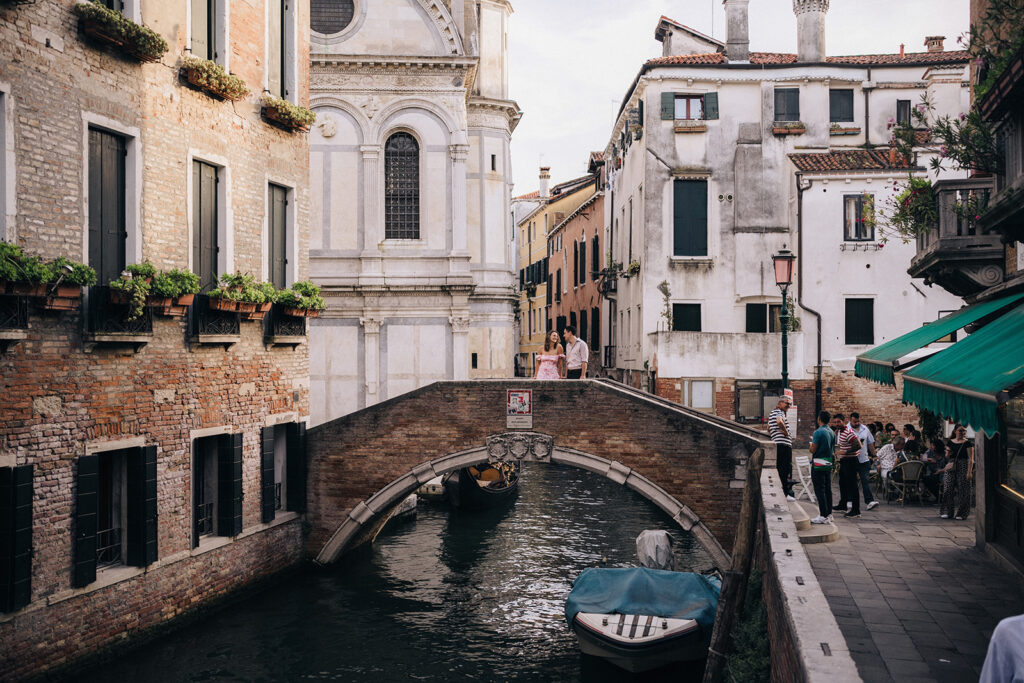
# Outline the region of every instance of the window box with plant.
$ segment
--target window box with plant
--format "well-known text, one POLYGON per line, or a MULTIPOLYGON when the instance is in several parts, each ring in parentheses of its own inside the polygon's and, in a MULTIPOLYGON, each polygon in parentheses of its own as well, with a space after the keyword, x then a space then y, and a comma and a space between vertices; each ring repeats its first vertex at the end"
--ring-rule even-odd
POLYGON ((209 308, 213 310, 238 312, 247 320, 262 320, 270 309, 277 295, 277 291, 271 283, 257 283, 252 275, 239 273, 221 275, 221 283, 220 287, 207 293, 209 300, 209 308))
POLYGON ((320 294, 320 287, 309 281, 300 281, 293 284, 291 288, 279 292, 277 296, 277 304, 282 307, 284 315, 295 317, 317 317, 320 311, 327 306, 320 294))
POLYGON ((289 131, 308 131, 316 118, 316 114, 305 107, 291 103, 284 99, 270 95, 264 95, 262 103, 262 116, 272 124, 289 131))
POLYGON ((772 133, 777 136, 792 135, 800 135, 806 133, 806 127, 804 123, 800 122, 783 122, 777 121, 773 123, 772 133))
POLYGON ((183 317, 192 303, 195 295, 200 292, 200 281, 197 275, 187 270, 174 269, 159 273, 151 283, 151 293, 147 303, 153 307, 162 315, 172 317, 183 317))
POLYGON ((227 72, 222 66, 210 60, 188 56, 183 59, 181 66, 181 75, 189 85, 216 99, 237 101, 248 95, 249 89, 244 80, 227 72))
POLYGON ((72 310, 78 307, 80 301, 81 287, 96 284, 96 272, 89 266, 60 257, 50 262, 45 262, 38 256, 26 256, 18 245, 0 241, 0 293, 17 296, 41 299, 43 307, 48 310, 72 310))
POLYGON ((109 283, 110 293, 110 302, 116 305, 128 305, 128 310, 127 320, 137 320, 142 316, 149 301, 151 289, 151 284, 156 276, 156 269, 150 262, 144 262, 139 264, 129 264, 122 273, 120 278, 109 283))
POLYGON ((630 278, 639 275, 641 268, 641 263, 637 260, 632 260, 629 264, 625 269, 623 276, 625 278, 630 278))
POLYGON ((164 38, 154 31, 144 26, 137 24, 120 12, 109 8, 95 0, 91 2, 74 4, 74 11, 79 18, 79 24, 82 32, 93 42, 113 49, 125 56, 141 62, 158 62, 169 47, 164 38))
POLYGON ((831 136, 859 135, 861 132, 860 126, 844 125, 837 123, 831 123, 829 132, 831 136))

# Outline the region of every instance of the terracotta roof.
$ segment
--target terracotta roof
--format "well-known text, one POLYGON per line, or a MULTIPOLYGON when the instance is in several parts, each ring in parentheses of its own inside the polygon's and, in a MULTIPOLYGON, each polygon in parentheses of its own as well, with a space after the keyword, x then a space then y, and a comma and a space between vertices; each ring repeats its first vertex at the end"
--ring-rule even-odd
POLYGON ((719 46, 723 49, 725 48, 725 43, 663 15, 662 15, 659 20, 655 33, 655 38, 660 41, 664 38, 662 24, 665 23, 671 24, 673 27, 681 29, 701 39, 719 46))
MULTIPOLYGON (((918 53, 833 56, 825 58, 827 63, 845 65, 912 65, 966 63, 970 61, 969 53, 965 51, 945 51, 941 52, 924 52, 918 53)), ((727 64, 726 56, 721 53, 697 53, 699 54, 676 55, 648 60, 644 66, 693 65, 706 65, 727 64)), ((798 59, 795 53, 750 52, 749 63, 755 65, 778 64, 796 64, 798 59)))
POLYGON ((534 199, 539 198, 539 191, 535 191, 514 197, 512 199, 534 199))
POLYGON ((834 151, 826 153, 792 153, 788 155, 798 170, 808 172, 825 172, 842 171, 907 169, 911 166, 901 159, 899 164, 895 165, 889 163, 889 150, 854 150, 834 151))

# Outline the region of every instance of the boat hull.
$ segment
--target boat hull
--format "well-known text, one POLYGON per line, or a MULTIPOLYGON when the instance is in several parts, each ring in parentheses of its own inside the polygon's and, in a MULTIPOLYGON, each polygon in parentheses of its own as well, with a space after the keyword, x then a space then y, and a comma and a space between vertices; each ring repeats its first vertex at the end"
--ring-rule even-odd
POLYGON ((517 465, 509 483, 503 486, 481 487, 474 476, 465 468, 452 472, 445 476, 442 482, 447 500, 455 507, 465 509, 486 509, 500 506, 513 500, 518 493, 519 479, 519 470, 517 465))
MULTIPOLYGON (((626 615, 626 626, 621 637, 607 634, 588 617, 606 617, 613 626, 621 615, 616 614, 598 615, 581 613, 573 620, 572 629, 577 639, 581 652, 604 659, 618 667, 630 672, 643 672, 681 662, 696 662, 704 660, 707 655, 707 642, 701 629, 692 620, 675 620, 666 634, 653 637, 631 639, 628 635, 635 615, 626 615), (677 622, 687 621, 693 626, 685 627, 677 622)), ((640 626, 638 632, 642 633, 648 615, 637 615, 640 626)), ((659 630, 662 618, 654 617, 655 631, 659 630)))

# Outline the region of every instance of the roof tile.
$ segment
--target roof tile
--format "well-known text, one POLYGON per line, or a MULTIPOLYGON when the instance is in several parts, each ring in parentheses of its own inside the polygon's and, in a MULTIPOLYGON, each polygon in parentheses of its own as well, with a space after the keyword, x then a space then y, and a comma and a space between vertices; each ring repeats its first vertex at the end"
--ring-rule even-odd
MULTIPOLYGON (((885 54, 834 56, 825 58, 827 63, 841 65, 877 65, 881 64, 904 65, 947 64, 966 63, 970 61, 969 53, 965 51, 945 51, 896 54, 885 54)), ((645 66, 698 65, 712 65, 728 63, 723 53, 697 53, 656 58, 647 61, 645 66)), ((752 52, 748 55, 750 63, 754 65, 775 64, 795 64, 798 60, 797 55, 790 53, 752 52)))
POLYGON ((896 165, 889 163, 889 150, 853 150, 833 151, 826 153, 793 153, 788 155, 799 171, 810 172, 857 171, 870 170, 888 170, 892 169, 903 170, 910 168, 909 164, 902 160, 896 165))

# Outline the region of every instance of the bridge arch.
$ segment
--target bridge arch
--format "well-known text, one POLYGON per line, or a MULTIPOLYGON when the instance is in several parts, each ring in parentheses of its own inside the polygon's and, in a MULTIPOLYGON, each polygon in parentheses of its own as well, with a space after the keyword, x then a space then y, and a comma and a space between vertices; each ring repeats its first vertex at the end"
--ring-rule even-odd
POLYGON ((310 429, 306 552, 320 564, 337 560, 352 540, 420 485, 439 475, 491 459, 515 459, 571 465, 599 474, 631 488, 660 507, 684 529, 691 531, 720 567, 727 564, 741 505, 748 459, 756 449, 764 449, 767 462, 774 462, 774 445, 763 433, 606 381, 501 380, 439 381, 310 429), (507 415, 509 390, 532 391, 532 425, 513 424, 507 415))
POLYGON ((656 505, 673 519, 682 529, 691 533, 709 553, 718 567, 726 567, 730 556, 695 512, 645 476, 619 462, 574 449, 555 447, 550 435, 516 432, 509 432, 488 438, 488 445, 449 454, 429 462, 421 463, 353 508, 316 555, 315 561, 319 564, 331 564, 343 555, 349 543, 424 483, 434 478, 459 469, 491 460, 515 460, 572 466, 601 475, 633 490, 656 505), (492 444, 502 441, 513 442, 525 436, 529 441, 522 458, 506 451, 511 457, 495 457, 492 444))

